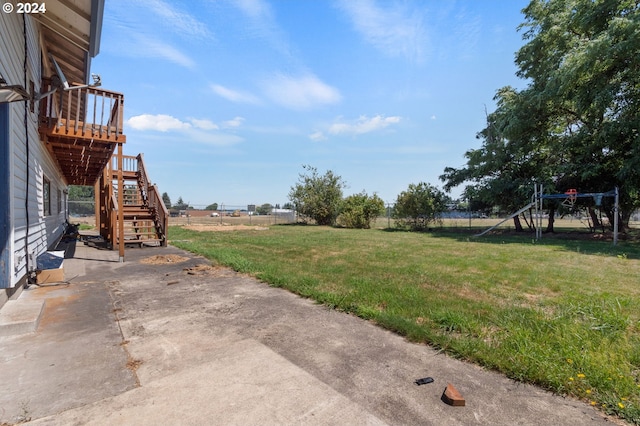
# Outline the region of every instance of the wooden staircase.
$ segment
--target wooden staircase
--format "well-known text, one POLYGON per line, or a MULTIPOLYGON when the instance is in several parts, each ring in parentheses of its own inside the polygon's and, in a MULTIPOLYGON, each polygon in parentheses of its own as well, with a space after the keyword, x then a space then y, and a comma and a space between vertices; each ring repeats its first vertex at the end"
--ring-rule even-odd
MULTIPOLYGON (((95 185, 96 209, 96 221, 101 235, 112 248, 120 250, 120 260, 124 261, 124 245, 153 246, 167 246, 168 213, 156 186, 150 183, 141 154, 135 157, 123 155, 123 146, 126 141, 123 127, 124 121, 124 94, 92 86, 75 85, 64 90, 50 78, 43 78, 40 92, 50 94, 38 101, 39 127, 40 138, 55 160, 67 183, 73 185, 95 185)), ((30 104, 33 112, 36 102, 30 104)))
POLYGON ((118 169, 118 157, 114 156, 99 181, 96 190, 99 201, 95 204, 100 206, 99 213, 100 217, 100 234, 115 247, 120 245, 121 239, 125 245, 136 245, 140 247, 151 246, 167 246, 166 232, 168 224, 168 212, 163 202, 156 185, 150 183, 147 174, 142 155, 134 156, 122 156, 122 169, 118 169), (122 205, 118 204, 120 188, 119 181, 122 186, 122 205), (122 226, 118 225, 119 212, 122 208, 122 226), (123 177, 120 181, 120 171, 123 177))

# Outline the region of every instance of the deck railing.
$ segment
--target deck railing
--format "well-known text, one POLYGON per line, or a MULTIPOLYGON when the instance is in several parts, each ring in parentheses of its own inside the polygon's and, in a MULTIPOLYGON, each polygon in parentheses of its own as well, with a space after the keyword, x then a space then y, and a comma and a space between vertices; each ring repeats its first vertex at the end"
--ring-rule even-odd
MULTIPOLYGON (((75 89, 73 85, 68 91, 59 89, 51 95, 42 99, 40 107, 40 123, 50 131, 60 135, 89 138, 97 138, 102 140, 119 142, 124 141, 123 124, 124 94, 94 87, 79 87, 75 89)), ((50 80, 44 80, 42 91, 45 92, 53 88, 50 80)))
POLYGON ((138 176, 140 187, 142 191, 143 200, 149 209, 155 212, 156 218, 156 224, 160 229, 158 230, 162 237, 162 244, 166 246, 167 242, 166 234, 168 226, 168 220, 169 214, 161 195, 156 185, 151 183, 149 180, 142 154, 140 154, 136 157, 138 166, 138 176))
MULTIPOLYGON (((136 191, 138 193, 135 198, 137 200, 139 194, 141 197, 140 202, 127 201, 135 199, 126 195, 130 189, 125 185, 124 191, 124 204, 140 204, 154 213, 155 217, 155 221, 158 228, 158 232, 162 238, 162 244, 166 245, 166 236, 169 214, 156 185, 151 183, 147 173, 142 154, 135 156, 129 156, 123 155, 122 160, 122 171, 130 179, 134 172, 137 180, 136 191)), ((114 155, 109 163, 108 172, 112 179, 112 183, 118 168, 118 157, 114 155)), ((118 190, 111 189, 116 195, 118 190)), ((114 183, 111 188, 118 186, 114 183)))

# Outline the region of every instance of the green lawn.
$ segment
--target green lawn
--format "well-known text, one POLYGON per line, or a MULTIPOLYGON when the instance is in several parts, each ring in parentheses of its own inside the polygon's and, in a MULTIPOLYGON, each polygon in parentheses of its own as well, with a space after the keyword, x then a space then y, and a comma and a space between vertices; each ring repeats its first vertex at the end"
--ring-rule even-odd
POLYGON ((610 242, 582 240, 574 241, 546 236, 538 243, 529 236, 492 236, 477 238, 450 230, 439 230, 433 233, 415 233, 379 230, 354 230, 312 226, 281 225, 265 230, 247 230, 228 232, 197 232, 173 226, 169 231, 171 244, 254 276, 274 286, 282 287, 331 307, 353 313, 406 336, 409 340, 427 343, 452 355, 502 372, 511 378, 540 385, 558 393, 576 396, 608 413, 613 413, 640 425, 640 244, 623 242, 614 248, 610 242))

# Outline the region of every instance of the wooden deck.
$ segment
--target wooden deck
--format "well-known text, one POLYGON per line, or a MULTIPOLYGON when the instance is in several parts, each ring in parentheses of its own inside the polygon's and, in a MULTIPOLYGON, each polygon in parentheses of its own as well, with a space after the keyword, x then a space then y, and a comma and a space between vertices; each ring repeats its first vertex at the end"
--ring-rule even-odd
MULTIPOLYGON (((118 145, 127 142, 123 130, 124 94, 94 87, 73 87, 66 91, 59 88, 56 92, 40 101, 39 110, 39 130, 41 139, 59 166, 68 184, 79 185, 94 185, 104 168, 108 164, 118 145)), ((48 90, 54 87, 50 81, 44 80, 42 90, 48 90)))

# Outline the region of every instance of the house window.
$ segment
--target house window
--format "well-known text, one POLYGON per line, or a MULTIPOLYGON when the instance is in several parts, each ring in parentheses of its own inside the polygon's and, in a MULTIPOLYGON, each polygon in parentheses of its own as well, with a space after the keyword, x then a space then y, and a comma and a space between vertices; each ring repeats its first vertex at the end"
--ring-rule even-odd
MULTIPOLYGON (((30 112, 33 113, 35 112, 35 106, 36 102, 35 99, 31 99, 30 104, 30 112)), ((30 91, 29 93, 33 94, 36 93, 35 90, 35 85, 33 81, 31 79, 30 81, 30 85, 29 83, 30 91)))
POLYGON ((43 176, 43 211, 45 217, 51 215, 51 183, 47 178, 43 176))
POLYGON ((62 213, 62 192, 59 188, 57 191, 57 212, 58 214, 62 213))

